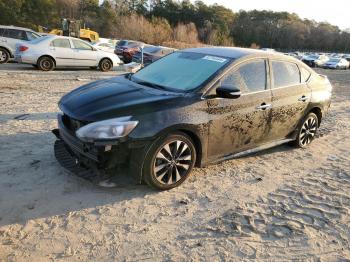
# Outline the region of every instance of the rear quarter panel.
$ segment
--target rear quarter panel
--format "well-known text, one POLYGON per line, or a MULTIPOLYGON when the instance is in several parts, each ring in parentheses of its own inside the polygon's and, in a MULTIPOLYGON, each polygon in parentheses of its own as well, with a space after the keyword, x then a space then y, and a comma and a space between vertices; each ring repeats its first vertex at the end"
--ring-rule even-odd
POLYGON ((328 111, 331 103, 332 90, 332 86, 330 82, 327 77, 327 76, 320 75, 314 72, 307 83, 310 88, 311 88, 312 92, 311 100, 310 103, 309 107, 310 111, 311 109, 316 107, 320 108, 322 113, 322 117, 324 117, 328 111))

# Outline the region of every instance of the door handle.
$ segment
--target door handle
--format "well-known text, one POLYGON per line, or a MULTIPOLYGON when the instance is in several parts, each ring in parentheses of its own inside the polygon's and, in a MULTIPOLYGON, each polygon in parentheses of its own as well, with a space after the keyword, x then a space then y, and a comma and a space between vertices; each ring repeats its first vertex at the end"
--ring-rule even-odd
POLYGON ((300 101, 304 102, 308 100, 308 99, 309 98, 304 95, 297 100, 300 101))
POLYGON ((262 103, 260 106, 256 107, 256 109, 261 110, 265 110, 269 108, 271 108, 271 104, 262 103))

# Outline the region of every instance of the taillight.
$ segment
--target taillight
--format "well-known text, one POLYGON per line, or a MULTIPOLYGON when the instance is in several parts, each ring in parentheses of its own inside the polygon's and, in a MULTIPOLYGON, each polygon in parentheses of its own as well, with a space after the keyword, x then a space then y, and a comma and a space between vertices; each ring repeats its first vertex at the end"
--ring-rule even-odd
POLYGON ((20 46, 19 49, 20 52, 24 52, 29 49, 27 46, 20 46))

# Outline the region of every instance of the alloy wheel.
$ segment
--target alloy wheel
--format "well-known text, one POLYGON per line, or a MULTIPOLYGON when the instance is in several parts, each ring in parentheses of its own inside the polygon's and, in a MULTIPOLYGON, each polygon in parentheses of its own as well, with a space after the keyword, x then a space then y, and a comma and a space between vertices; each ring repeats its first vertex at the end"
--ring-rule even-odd
POLYGON ((50 61, 46 60, 45 59, 42 63, 42 67, 47 70, 51 67, 51 65, 50 61))
POLYGON ((155 159, 153 168, 154 176, 159 183, 169 185, 176 183, 188 174, 189 170, 192 165, 192 153, 190 147, 183 141, 179 140, 175 140, 166 144, 158 151, 155 159))
POLYGON ((301 128, 300 133, 299 139, 302 146, 305 146, 311 143, 314 138, 316 134, 317 128, 317 122, 315 118, 311 116, 306 119, 301 128))
POLYGON ((6 52, 2 51, 1 49, 0 52, 0 62, 5 62, 8 58, 6 52))
POLYGON ((6 52, 0 51, 0 62, 4 62, 5 61, 7 57, 5 53, 6 52))
POLYGON ((100 66, 101 70, 101 71, 106 72, 106 71, 110 71, 111 70, 113 66, 111 62, 109 60, 105 59, 101 62, 100 66))

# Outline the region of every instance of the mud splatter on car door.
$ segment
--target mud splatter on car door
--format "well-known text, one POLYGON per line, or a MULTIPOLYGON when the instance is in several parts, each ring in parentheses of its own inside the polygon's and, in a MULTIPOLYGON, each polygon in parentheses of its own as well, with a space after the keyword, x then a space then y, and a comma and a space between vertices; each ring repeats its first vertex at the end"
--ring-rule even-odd
POLYGON ((256 59, 251 61, 245 62, 226 74, 221 80, 219 85, 232 86, 241 90, 241 97, 234 99, 220 99, 216 98, 208 100, 208 110, 210 122, 209 133, 210 138, 209 142, 208 155, 215 157, 222 157, 236 152, 255 147, 265 142, 269 132, 271 112, 271 91, 268 87, 268 79, 266 71, 266 63, 264 59, 256 59))
POLYGON ((272 98, 272 106, 271 129, 269 136, 269 138, 274 139, 285 138, 292 132, 295 130, 300 120, 306 112, 305 112, 311 99, 311 90, 306 83, 301 82, 299 69, 296 64, 282 61, 273 61, 271 62, 273 74, 272 81, 273 79, 272 98))

